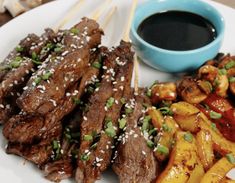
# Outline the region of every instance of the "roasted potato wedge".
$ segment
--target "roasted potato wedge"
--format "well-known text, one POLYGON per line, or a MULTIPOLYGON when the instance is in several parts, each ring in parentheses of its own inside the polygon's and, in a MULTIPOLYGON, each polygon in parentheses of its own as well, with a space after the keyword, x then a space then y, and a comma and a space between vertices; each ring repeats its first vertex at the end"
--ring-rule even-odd
MULTIPOLYGON (((162 147, 165 147, 170 152, 172 148, 172 142, 174 142, 174 136, 178 128, 178 126, 175 121, 171 116, 166 116, 164 120, 164 122, 161 128, 161 130, 159 134, 159 139, 157 143, 162 147)), ((167 157, 168 159, 169 153, 164 153, 157 151, 154 152, 154 153, 156 157, 159 161, 164 161, 167 157)))
POLYGON ((164 118, 162 114, 159 110, 153 108, 149 108, 147 111, 147 113, 150 117, 151 116, 153 126, 158 129, 159 129, 161 128, 164 121, 164 118))
POLYGON ((208 131, 202 130, 201 131, 197 133, 196 138, 196 142, 198 151, 198 155, 200 159, 205 170, 207 170, 213 165, 214 159, 213 144, 212 140, 211 135, 208 131))
POLYGON ((190 178, 191 174, 192 175, 195 168, 199 163, 199 159, 197 157, 197 150, 195 138, 187 132, 177 131, 176 136, 176 143, 171 154, 170 159, 167 166, 163 172, 161 173, 156 182, 157 183, 182 183, 187 182, 190 178))
POLYGON ((226 175, 231 169, 235 167, 235 164, 232 163, 228 161, 229 160, 225 157, 223 157, 210 168, 203 177, 201 181, 201 183, 220 183, 226 175))
POLYGON ((195 133, 199 131, 199 121, 202 120, 200 116, 201 113, 200 112, 196 107, 186 102, 179 102, 171 105, 171 110, 172 110, 174 114, 173 116, 176 121, 180 127, 182 129, 186 131, 191 131, 189 132, 195 133))
POLYGON ((204 114, 201 114, 203 121, 200 121, 199 125, 201 129, 209 132, 211 136, 213 143, 213 149, 223 155, 230 153, 234 154, 235 156, 235 143, 232 142, 223 137, 223 135, 215 128, 214 127, 211 122, 204 114))
POLYGON ((205 172, 203 166, 200 162, 201 161, 199 161, 192 173, 188 181, 186 182, 189 183, 198 183, 203 176, 204 176, 205 172))
POLYGON ((174 101, 176 98, 177 97, 176 84, 172 82, 167 82, 165 83, 158 83, 153 86, 152 85, 151 92, 151 102, 154 104, 156 104, 164 100, 165 101, 174 101))

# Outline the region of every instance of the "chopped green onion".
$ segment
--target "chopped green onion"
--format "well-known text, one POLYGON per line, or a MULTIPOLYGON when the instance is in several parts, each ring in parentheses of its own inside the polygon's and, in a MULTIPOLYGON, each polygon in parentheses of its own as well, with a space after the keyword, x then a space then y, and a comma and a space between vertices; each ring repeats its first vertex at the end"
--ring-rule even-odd
POLYGON ((223 116, 221 114, 214 111, 210 111, 210 118, 213 119, 219 119, 223 116))
POLYGON ((107 108, 113 107, 112 106, 114 103, 115 99, 112 97, 111 97, 107 100, 106 105, 107 108))
POLYGON ((99 82, 95 83, 95 88, 99 88, 101 84, 102 83, 99 82))
POLYGON ((226 154, 226 157, 228 161, 232 164, 235 164, 235 158, 233 154, 231 152, 230 154, 226 154))
POLYGON ((70 32, 76 35, 79 33, 79 29, 78 29, 74 27, 70 29, 70 32))
POLYGON ((16 61, 12 61, 10 64, 11 68, 18 68, 21 64, 21 62, 16 61))
POLYGON ((97 142, 93 144, 90 146, 90 149, 95 149, 97 147, 98 143, 97 142))
POLYGON ((168 155, 169 153, 169 148, 163 145, 158 144, 157 149, 156 147, 156 151, 164 155, 168 155))
POLYGON ((226 75, 227 73, 226 69, 222 68, 224 69, 219 69, 219 74, 222 75, 226 75))
POLYGON ((149 123, 151 119, 151 116, 145 116, 143 120, 142 129, 142 131, 147 131, 149 128, 149 123))
POLYGON ((33 59, 32 62, 37 65, 41 65, 43 63, 39 61, 33 59))
POLYGON ((72 100, 75 105, 77 105, 81 104, 81 100, 78 98, 73 97, 72 100))
POLYGON ((210 91, 213 91, 213 88, 210 82, 208 81, 206 81, 206 83, 208 86, 210 91))
POLYGON ((83 139, 86 141, 92 141, 93 139, 94 138, 90 135, 84 135, 83 139))
POLYGON ((230 77, 228 78, 230 83, 231 83, 235 82, 235 77, 233 76, 234 77, 230 77))
POLYGON ((58 141, 57 140, 53 140, 52 145, 53 150, 54 149, 58 149, 60 145, 58 141))
POLYGON ((147 140, 147 145, 149 148, 153 148, 154 146, 154 142, 150 140, 147 140))
POLYGON ((150 130, 149 131, 149 136, 150 136, 154 133, 158 131, 156 130, 158 129, 154 128, 150 130))
POLYGON ((41 77, 38 77, 34 79, 34 82, 37 86, 41 81, 42 80, 41 77))
POLYGON ((58 53, 62 51, 62 48, 61 47, 57 47, 53 50, 58 53))
POLYGON ((126 99, 125 98, 121 98, 120 100, 123 105, 126 103, 126 99))
POLYGON ((102 65, 100 64, 102 63, 97 62, 93 62, 92 64, 92 68, 93 67, 97 69, 100 69, 102 65))
POLYGON ((24 50, 24 48, 19 45, 19 46, 16 47, 16 51, 19 52, 25 51, 24 50))
POLYGON ((19 62, 20 62, 24 59, 22 57, 18 56, 16 56, 14 60, 14 61, 19 62))
POLYGON ((225 65, 225 69, 227 69, 227 70, 235 66, 235 61, 232 60, 225 65))
POLYGON ((189 142, 191 143, 193 140, 193 136, 190 132, 186 132, 188 133, 184 134, 184 139, 189 142))
POLYGON ((94 92, 94 88, 92 86, 88 86, 87 88, 87 92, 91 94, 92 93, 94 92))
POLYGON ((151 97, 152 93, 151 95, 151 89, 148 89, 146 95, 149 97, 151 97))
POLYGON ((129 114, 133 112, 133 109, 131 108, 125 108, 125 114, 129 114))
POLYGON ((112 122, 109 122, 106 124, 107 128, 106 127, 105 132, 109 137, 113 137, 116 136, 116 132, 113 126, 112 122))
POLYGON ((48 71, 44 74, 43 74, 41 78, 43 79, 41 80, 48 80, 52 75, 53 74, 49 71, 48 71))
POLYGON ((126 120, 127 119, 123 118, 118 120, 119 124, 119 128, 122 129, 126 126, 126 120))
POLYGON ((83 154, 80 156, 80 160, 84 161, 88 161, 89 159, 89 155, 87 154, 83 154))
POLYGON ((217 87, 220 83, 219 79, 217 78, 215 78, 214 83, 215 86, 217 87))
POLYGON ((40 60, 39 59, 38 54, 37 56, 36 52, 33 52, 32 55, 32 59, 36 61, 40 60))
POLYGON ((173 113, 169 107, 162 107, 158 109, 163 115, 173 115, 173 113))
POLYGON ((163 123, 162 127, 163 131, 168 132, 169 132, 173 129, 171 128, 165 123, 163 123))
POLYGON ((217 131, 217 128, 215 123, 211 123, 211 129, 215 131, 217 131))
POLYGON ((46 46, 46 48, 50 49, 54 48, 55 45, 51 43, 48 43, 46 46))

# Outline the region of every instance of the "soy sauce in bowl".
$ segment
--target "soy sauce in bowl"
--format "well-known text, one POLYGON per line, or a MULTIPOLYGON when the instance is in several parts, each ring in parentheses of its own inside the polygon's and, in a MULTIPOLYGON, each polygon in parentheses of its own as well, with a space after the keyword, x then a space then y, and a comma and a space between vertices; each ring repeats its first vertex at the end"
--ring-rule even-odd
POLYGON ((193 13, 181 11, 166 11, 168 12, 157 13, 150 16, 144 20, 142 22, 138 27, 137 32, 141 38, 150 44, 160 48, 168 50, 181 51, 186 51, 196 49, 205 46, 215 40, 217 36, 216 30, 212 23, 208 20, 199 15, 193 13))

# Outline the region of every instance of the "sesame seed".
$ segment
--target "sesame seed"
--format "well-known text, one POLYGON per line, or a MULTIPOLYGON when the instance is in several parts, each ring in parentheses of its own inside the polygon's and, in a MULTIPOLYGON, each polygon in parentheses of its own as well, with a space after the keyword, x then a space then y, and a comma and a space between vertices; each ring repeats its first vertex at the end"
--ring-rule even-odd
POLYGON ((82 118, 86 121, 87 121, 87 117, 85 116, 82 118))

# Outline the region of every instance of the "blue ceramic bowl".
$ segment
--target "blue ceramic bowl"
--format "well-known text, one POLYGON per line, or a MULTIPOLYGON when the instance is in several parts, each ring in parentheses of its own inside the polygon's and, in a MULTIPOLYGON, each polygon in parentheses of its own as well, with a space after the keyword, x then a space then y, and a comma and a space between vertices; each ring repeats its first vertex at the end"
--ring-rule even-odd
POLYGON ((135 50, 138 56, 147 64, 159 70, 169 72, 183 72, 192 70, 196 69, 202 65, 206 61, 215 57, 219 51, 223 40, 225 25, 224 19, 220 13, 216 9, 210 5, 202 1, 198 0, 150 0, 142 4, 137 7, 133 21, 130 33, 130 37, 132 41, 135 50), (216 39, 207 45, 197 49, 186 51, 173 51, 160 48, 150 44, 145 41, 138 35, 137 30, 142 21, 148 17, 156 13, 166 11, 184 11, 193 13, 201 16, 208 20, 214 25, 217 32, 217 36, 216 39))

